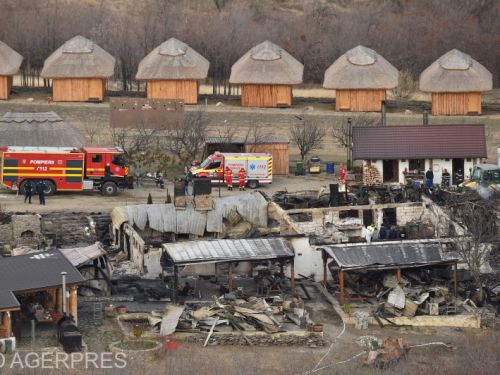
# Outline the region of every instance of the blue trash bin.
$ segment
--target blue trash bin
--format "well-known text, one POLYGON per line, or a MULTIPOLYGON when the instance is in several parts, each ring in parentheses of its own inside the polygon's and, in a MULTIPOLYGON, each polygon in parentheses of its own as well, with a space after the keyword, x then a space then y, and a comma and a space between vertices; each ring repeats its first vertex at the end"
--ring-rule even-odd
POLYGON ((329 174, 334 174, 334 163, 332 162, 328 162, 330 163, 326 163, 326 172, 329 174))

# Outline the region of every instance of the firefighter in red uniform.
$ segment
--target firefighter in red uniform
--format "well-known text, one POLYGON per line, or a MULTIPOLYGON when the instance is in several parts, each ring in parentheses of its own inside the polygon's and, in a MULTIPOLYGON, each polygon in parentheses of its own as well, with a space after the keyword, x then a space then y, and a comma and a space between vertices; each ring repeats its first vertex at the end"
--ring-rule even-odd
POLYGON ((244 192, 245 188, 246 172, 244 168, 243 167, 239 170, 238 174, 239 186, 239 190, 241 191, 243 190, 244 192))
POLYGON ((342 164, 341 162, 339 172, 339 181, 344 184, 345 184, 345 179, 346 173, 343 162, 342 164))
POLYGON ((233 187, 233 180, 232 182, 233 175, 232 170, 228 167, 227 166, 224 173, 224 177, 228 190, 232 191, 233 187))

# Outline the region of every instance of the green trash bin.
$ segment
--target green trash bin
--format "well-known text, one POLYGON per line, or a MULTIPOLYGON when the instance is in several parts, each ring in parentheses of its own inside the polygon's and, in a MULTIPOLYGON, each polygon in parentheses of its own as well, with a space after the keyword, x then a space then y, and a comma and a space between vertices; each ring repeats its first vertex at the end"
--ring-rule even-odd
POLYGON ((302 162, 297 162, 296 165, 295 175, 298 176, 304 175, 304 163, 302 162))
POLYGON ((5 340, 5 354, 12 354, 13 352, 13 340, 11 339, 7 340, 5 340))

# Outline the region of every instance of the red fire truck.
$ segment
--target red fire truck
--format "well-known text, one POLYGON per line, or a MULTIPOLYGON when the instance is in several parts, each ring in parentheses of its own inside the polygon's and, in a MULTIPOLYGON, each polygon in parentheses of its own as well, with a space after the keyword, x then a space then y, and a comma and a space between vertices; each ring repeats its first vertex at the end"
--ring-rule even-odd
POLYGON ((58 191, 101 191, 103 195, 108 196, 116 195, 119 188, 126 188, 128 184, 128 167, 125 161, 123 149, 113 147, 84 147, 80 148, 62 147, 2 147, 0 151, 0 183, 9 188, 24 193, 24 186, 29 180, 33 185, 42 179, 46 186, 46 194, 50 195, 58 191))

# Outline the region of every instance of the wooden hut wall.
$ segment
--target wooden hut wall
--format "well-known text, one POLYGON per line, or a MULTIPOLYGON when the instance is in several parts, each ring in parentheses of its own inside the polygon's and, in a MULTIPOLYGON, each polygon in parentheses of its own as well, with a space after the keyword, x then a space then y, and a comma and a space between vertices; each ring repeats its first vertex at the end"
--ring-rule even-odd
POLYGON ((245 144, 245 152, 266 153, 270 153, 273 158, 273 174, 280 175, 289 175, 289 145, 286 143, 282 143, 280 144, 245 144))
POLYGON ((12 85, 12 76, 0 76, 0 100, 5 100, 9 99, 10 94, 12 85))
POLYGON ((374 111, 381 111, 381 102, 386 99, 386 90, 375 89, 371 90, 336 90, 336 110, 341 111, 365 112, 374 111))
POLYGON ((289 107, 292 103, 292 87, 289 85, 281 85, 241 84, 241 105, 245 107, 289 107))
POLYGON ((185 104, 197 104, 198 100, 198 80, 149 80, 147 83, 147 97, 151 99, 183 99, 185 104))
POLYGON ((71 78, 67 79, 53 79, 53 101, 76 101, 103 100, 105 96, 105 80, 100 78, 71 78))
POLYGON ((481 99, 481 93, 477 92, 467 92, 463 93, 432 93, 432 115, 457 115, 478 114, 482 114, 481 99))

